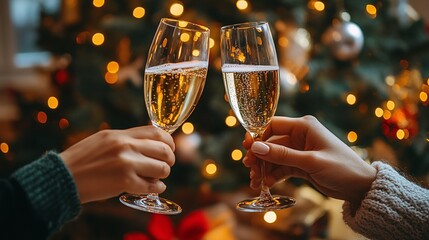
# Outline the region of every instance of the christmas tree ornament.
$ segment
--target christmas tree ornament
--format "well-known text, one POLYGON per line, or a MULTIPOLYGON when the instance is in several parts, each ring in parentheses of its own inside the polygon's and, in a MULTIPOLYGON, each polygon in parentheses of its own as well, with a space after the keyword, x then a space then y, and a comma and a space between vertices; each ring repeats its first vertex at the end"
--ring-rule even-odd
POLYGON ((354 23, 349 20, 349 14, 345 12, 341 12, 339 17, 334 19, 332 24, 324 33, 322 37, 322 43, 328 47, 332 55, 338 60, 344 61, 348 61, 356 58, 362 50, 364 42, 364 37, 363 33, 361 29, 358 25, 354 23))

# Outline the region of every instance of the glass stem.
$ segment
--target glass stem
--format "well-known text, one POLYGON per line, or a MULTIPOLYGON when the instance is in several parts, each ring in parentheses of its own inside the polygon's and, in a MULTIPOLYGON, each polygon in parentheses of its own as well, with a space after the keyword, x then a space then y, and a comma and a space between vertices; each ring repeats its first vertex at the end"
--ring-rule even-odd
MULTIPOLYGON (((258 161, 261 177, 261 191, 259 197, 260 200, 262 201, 267 200, 271 200, 272 198, 272 196, 270 192, 269 187, 267 187, 265 183, 266 173, 266 162, 260 159, 258 159, 258 161)), ((253 141, 258 141, 262 140, 261 138, 261 134, 255 133, 251 133, 251 135, 253 139, 253 141)))
POLYGON ((160 206, 162 205, 160 201, 157 193, 149 193, 148 195, 147 193, 147 198, 156 205, 160 206))

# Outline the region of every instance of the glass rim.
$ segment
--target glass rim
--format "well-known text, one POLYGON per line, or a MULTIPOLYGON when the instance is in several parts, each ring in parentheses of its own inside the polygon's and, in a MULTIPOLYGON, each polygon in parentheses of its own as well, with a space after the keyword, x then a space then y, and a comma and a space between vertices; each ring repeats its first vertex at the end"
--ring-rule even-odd
POLYGON ((246 22, 238 23, 227 25, 221 27, 221 30, 234 29, 244 29, 253 27, 257 26, 268 25, 268 22, 266 21, 253 21, 251 22, 246 22))
POLYGON ((210 32, 210 30, 208 27, 192 22, 186 20, 182 20, 170 18, 161 18, 161 20, 160 21, 165 24, 172 27, 176 27, 180 29, 183 29, 191 31, 197 31, 210 32), (180 26, 179 22, 184 22, 188 24, 185 26, 180 26), (189 25, 189 24, 195 27, 196 28, 190 28, 186 26, 189 25), (176 23, 178 24, 172 24, 172 22, 176 23))

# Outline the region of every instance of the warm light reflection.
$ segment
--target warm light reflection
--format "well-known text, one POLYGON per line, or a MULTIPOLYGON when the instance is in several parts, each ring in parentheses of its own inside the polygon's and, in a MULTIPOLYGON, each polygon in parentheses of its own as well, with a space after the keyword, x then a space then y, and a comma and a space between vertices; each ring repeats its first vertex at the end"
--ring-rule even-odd
POLYGON ((192 52, 192 54, 194 57, 198 57, 200 55, 200 51, 198 49, 194 49, 192 52))
POLYGON ((48 98, 47 103, 48 107, 52 109, 56 109, 58 107, 59 103, 58 99, 56 97, 52 96, 48 98))
POLYGON ((241 150, 237 149, 233 150, 231 154, 231 158, 235 161, 237 161, 241 160, 241 159, 243 156, 243 154, 241 150))
POLYGON ((210 49, 214 47, 215 45, 215 40, 212 38, 210 38, 209 41, 209 47, 210 49))
POLYGON ((182 4, 178 3, 175 3, 171 5, 170 9, 170 13, 174 16, 179 16, 183 14, 184 10, 184 6, 182 4))
POLYGON ((1 152, 6 153, 10 152, 9 151, 9 145, 6 143, 2 142, 0 145, 0 148, 1 152))
POLYGON ((145 9, 142 7, 136 7, 135 9, 134 7, 133 14, 134 17, 139 19, 144 17, 145 15, 145 9))
POLYGON ((217 171, 217 167, 214 163, 210 163, 206 165, 205 169, 207 173, 207 174, 212 175, 214 175, 217 171))
POLYGON ((277 216, 275 212, 273 211, 269 211, 265 213, 263 219, 264 217, 264 221, 268 223, 273 223, 277 220, 277 216))
POLYGON ((92 41, 94 45, 99 46, 103 44, 105 39, 104 35, 101 33, 95 33, 92 38, 92 41))
POLYGON ((190 39, 190 35, 187 33, 182 33, 180 37, 180 40, 183 42, 188 42, 190 39))
POLYGON ((182 127, 182 132, 186 134, 192 134, 194 131, 194 125, 192 123, 188 122, 187 122, 183 124, 182 127))

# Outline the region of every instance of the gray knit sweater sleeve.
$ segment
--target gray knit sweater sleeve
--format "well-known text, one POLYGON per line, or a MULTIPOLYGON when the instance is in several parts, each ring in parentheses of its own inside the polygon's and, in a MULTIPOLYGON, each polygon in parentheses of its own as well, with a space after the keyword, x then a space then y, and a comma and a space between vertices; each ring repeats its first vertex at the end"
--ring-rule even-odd
POLYGON ((377 176, 369 191, 361 203, 361 206, 354 212, 352 207, 349 202, 345 202, 343 206, 343 216, 346 223, 355 231, 371 239, 375 239, 379 240, 386 239, 399 239, 403 240, 410 239, 429 239, 429 190, 421 187, 409 181, 387 164, 378 161, 371 164, 377 169, 377 176))
POLYGON ((48 233, 50 235, 59 229, 65 223, 76 217, 80 211, 81 206, 75 183, 72 176, 57 153, 51 151, 46 154, 37 160, 17 170, 12 176, 23 189, 26 194, 32 208, 39 218, 45 222, 48 233))

